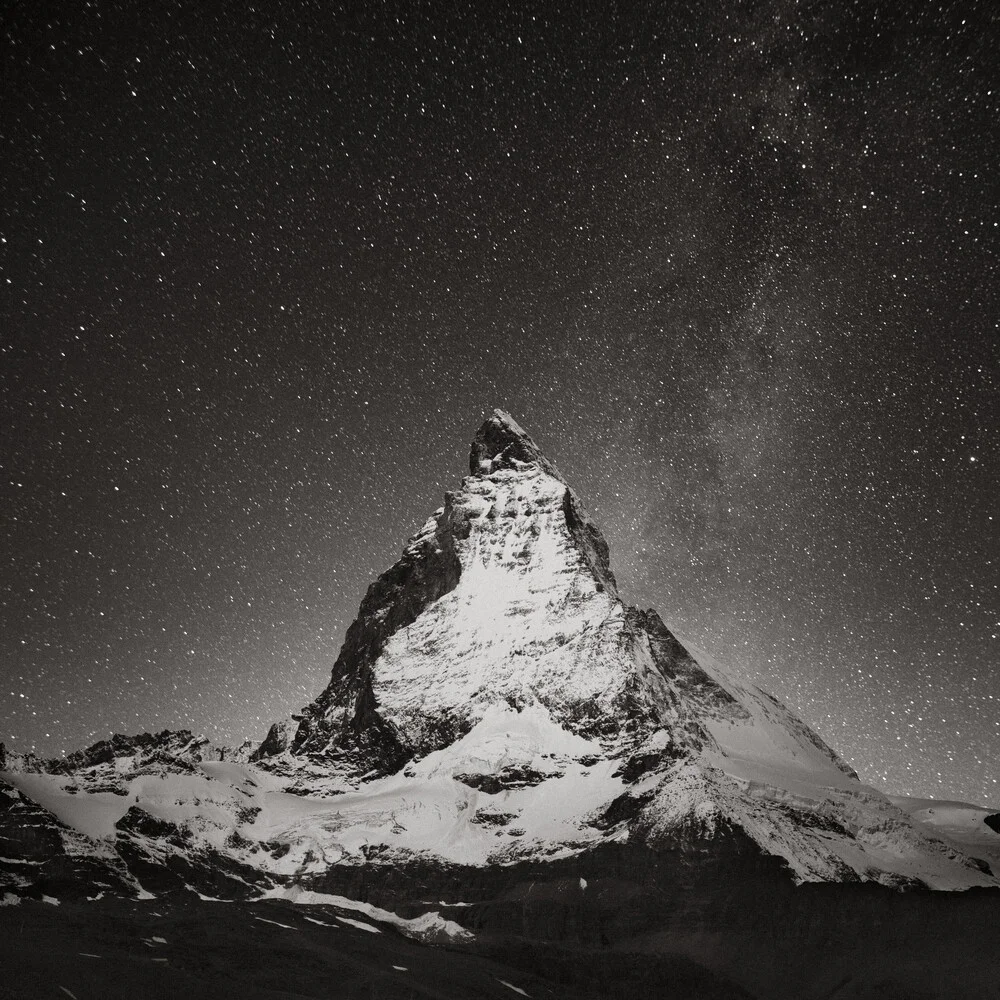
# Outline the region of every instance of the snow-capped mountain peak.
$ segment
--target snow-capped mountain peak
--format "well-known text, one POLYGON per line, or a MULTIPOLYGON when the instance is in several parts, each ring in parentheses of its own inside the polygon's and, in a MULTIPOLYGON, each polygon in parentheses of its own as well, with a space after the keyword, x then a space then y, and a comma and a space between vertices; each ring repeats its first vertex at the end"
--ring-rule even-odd
POLYGON ((947 825, 929 825, 866 785, 815 733, 775 698, 735 677, 721 664, 681 643, 655 611, 630 607, 620 599, 604 537, 556 468, 511 417, 498 410, 477 431, 470 453, 470 472, 406 545, 400 559, 369 587, 322 693, 300 713, 274 727, 253 754, 217 752, 188 733, 111 739, 50 767, 28 766, 9 755, 0 790, 0 840, 20 886, 50 865, 102 864, 106 886, 180 884, 250 895, 271 884, 324 892, 348 883, 353 869, 467 871, 575 859, 583 866, 613 850, 639 852, 636 857, 726 858, 733 853, 783 867, 795 881, 866 881, 945 888, 997 885, 991 866, 1000 864, 1000 835, 971 814, 947 825), (40 832, 40 847, 16 832, 23 820, 40 832))
POLYGON ((472 729, 492 706, 543 706, 568 732, 599 738, 609 752, 623 739, 633 743, 659 726, 671 727, 674 741, 701 745, 711 741, 700 719, 741 712, 734 699, 692 659, 655 614, 627 607, 619 598, 605 540, 574 493, 526 433, 507 415, 498 410, 477 432, 470 454, 472 472, 409 542, 400 561, 370 588, 324 692, 303 712, 286 745, 275 730, 260 757, 287 749, 291 755, 321 755, 342 768, 345 778, 393 772, 409 759, 443 748, 472 729))
MULTIPOLYGON (((304 792, 322 771, 329 791, 344 793, 346 807, 394 776, 401 795, 419 796, 420 783, 449 774, 454 783, 508 798, 504 812, 519 833, 516 843, 503 843, 501 856, 514 857, 620 837, 660 846, 735 829, 766 852, 783 857, 798 880, 865 879, 950 886, 991 882, 983 865, 928 840, 888 799, 866 785, 813 731, 773 697, 734 678, 723 665, 684 647, 654 611, 628 607, 619 596, 604 538, 558 470, 513 418, 499 409, 479 427, 470 452, 470 473, 409 542, 399 562, 371 585, 323 693, 283 730, 274 729, 256 757, 263 768, 296 778, 304 792), (527 822, 538 810, 529 800, 575 818, 554 846, 552 825, 527 822)), ((449 832, 453 860, 495 856, 469 846, 482 841, 461 788, 453 807, 469 821, 449 832)), ((415 847, 398 829, 386 842, 403 852, 415 847)))

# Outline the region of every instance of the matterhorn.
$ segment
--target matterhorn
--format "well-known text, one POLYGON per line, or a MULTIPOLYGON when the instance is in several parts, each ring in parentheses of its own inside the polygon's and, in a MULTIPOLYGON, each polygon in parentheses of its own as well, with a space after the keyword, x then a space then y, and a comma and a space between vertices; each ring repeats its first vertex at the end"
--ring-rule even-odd
MULTIPOLYGON (((688 983, 689 996, 964 996, 956 979, 944 994, 911 969, 885 980, 904 992, 864 992, 878 977, 860 957, 844 979, 852 950, 867 946, 880 976, 889 958, 872 943, 873 927, 929 957, 942 950, 939 972, 956 959, 949 941, 980 942, 1000 911, 1000 825, 987 809, 890 797, 870 786, 779 700, 677 639, 655 610, 639 610, 620 598, 606 542, 573 489, 513 417, 497 409, 472 442, 468 474, 407 544, 399 561, 370 585, 322 693, 301 711, 273 725, 261 745, 226 751, 188 733, 116 737, 61 760, 43 761, 8 752, 0 761, 0 889, 15 897, 207 898, 364 914, 412 940, 480 955, 518 955, 521 969, 563 984, 562 996, 611 996, 628 984, 688 983), (920 978, 929 993, 905 993, 920 978)), ((996 952, 974 987, 988 990, 996 952)))

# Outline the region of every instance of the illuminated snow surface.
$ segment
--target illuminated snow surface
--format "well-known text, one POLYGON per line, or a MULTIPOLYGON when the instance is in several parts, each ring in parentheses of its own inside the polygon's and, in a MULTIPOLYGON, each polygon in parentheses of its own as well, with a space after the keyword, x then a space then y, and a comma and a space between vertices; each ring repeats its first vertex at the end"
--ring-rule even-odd
MULTIPOLYGON (((338 796, 316 798, 285 792, 282 779, 249 764, 202 763, 196 774, 120 775, 126 794, 84 791, 89 777, 7 772, 1 775, 82 836, 65 835, 70 853, 113 854, 116 824, 133 805, 188 832, 193 842, 280 877, 293 879, 322 872, 332 863, 363 863, 365 846, 378 843, 398 852, 471 865, 506 863, 533 856, 552 858, 574 853, 607 837, 627 839, 628 827, 600 830, 588 820, 626 789, 615 759, 600 758, 601 747, 558 726, 542 705, 531 705, 520 711, 493 705, 465 737, 396 774, 338 796), (487 794, 453 778, 473 766, 480 773, 520 764, 550 775, 536 785, 487 794), (289 846, 281 858, 253 846, 262 840, 289 846), (482 820, 494 815, 515 817, 497 828, 482 820), (234 831, 251 847, 231 847, 234 831)), ((815 747, 796 743, 765 701, 749 721, 712 727, 717 743, 696 760, 638 781, 632 791, 655 791, 648 811, 665 830, 694 816, 708 829, 722 817, 736 820, 767 852, 782 856, 802 880, 820 880, 834 857, 869 878, 883 871, 921 879, 937 889, 996 884, 989 876, 962 863, 963 852, 1000 863, 1000 837, 982 822, 987 810, 963 804, 889 798, 841 772, 815 747), (788 821, 776 803, 845 823, 854 836, 838 835, 788 821)), ((150 850, 161 855, 181 848, 151 842, 150 850)))

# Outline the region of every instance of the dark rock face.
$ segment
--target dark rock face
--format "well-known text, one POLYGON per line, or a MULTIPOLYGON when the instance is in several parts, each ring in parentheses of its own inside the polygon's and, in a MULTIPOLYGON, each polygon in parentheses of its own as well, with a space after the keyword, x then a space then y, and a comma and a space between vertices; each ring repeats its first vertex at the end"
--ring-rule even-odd
POLYGON ((641 611, 636 608, 629 608, 629 615, 636 628, 646 635, 655 665, 664 675, 676 683, 687 701, 697 704, 707 704, 741 716, 747 715, 735 698, 717 683, 696 663, 687 650, 668 629, 656 611, 652 609, 641 611))
MULTIPOLYGON (((254 869, 215 852, 185 853, 170 851, 151 854, 141 839, 126 835, 119 838, 116 846, 130 873, 142 886, 144 890, 155 894, 196 892, 216 899, 233 900, 252 898, 271 886, 271 881, 254 869)), ((168 846, 177 846, 168 842, 168 846)))
POLYGON ((563 512, 571 535, 585 562, 601 586, 613 593, 617 593, 617 583, 610 566, 609 547, 598 527, 594 524, 571 489, 567 488, 563 504, 563 512))
POLYGON ((504 767, 499 771, 486 774, 455 774, 454 779, 488 794, 498 794, 499 792, 518 788, 531 787, 539 784, 552 775, 542 774, 524 766, 504 767))
POLYGON ((182 843, 187 839, 181 831, 172 823, 157 819, 144 810, 137 806, 132 806, 115 824, 117 830, 165 840, 175 843, 182 843))
POLYGON ((60 831, 62 827, 51 813, 24 796, 16 788, 0 780, 0 856, 26 862, 46 860, 54 855, 63 853, 62 837, 60 831))
POLYGON ((660 770, 682 756, 685 752, 673 744, 666 749, 643 753, 637 753, 626 759, 624 763, 615 771, 613 776, 620 777, 626 784, 632 784, 639 780, 643 775, 660 770))
MULTIPOLYGON (((394 566, 381 575, 369 589, 334 666, 331 682, 320 698, 305 709, 289 747, 294 754, 317 754, 329 757, 353 757, 362 769, 392 774, 404 765, 414 750, 402 744, 394 727, 380 716, 372 689, 372 667, 389 639, 396 631, 412 623, 425 607, 455 587, 462 569, 455 551, 455 537, 468 532, 468 526, 453 517, 452 505, 448 503, 437 516, 435 531, 415 539, 394 566)), ((263 746, 253 755, 258 760, 266 754, 263 746)), ((277 733, 269 745, 279 746, 277 733)))
POLYGON ((472 475, 481 475, 504 468, 515 469, 520 465, 536 464, 547 473, 558 479, 563 478, 530 437, 506 412, 498 409, 480 427, 473 441, 470 451, 469 467, 472 475))
POLYGON ((265 738, 258 748, 250 755, 249 760, 253 762, 282 753, 290 747, 294 734, 294 729, 289 720, 285 720, 271 725, 265 738))
POLYGON ((591 820, 591 824, 598 829, 607 830, 618 825, 635 819, 652 800, 653 796, 650 792, 636 794, 625 792, 615 798, 596 816, 591 820))
POLYGON ((89 857, 67 853, 64 838, 73 835, 54 815, 32 801, 6 782, 0 781, 0 855, 4 860, 0 868, 0 890, 13 889, 17 894, 37 898, 47 895, 55 898, 78 899, 104 892, 127 896, 134 894, 127 872, 118 859, 89 857))

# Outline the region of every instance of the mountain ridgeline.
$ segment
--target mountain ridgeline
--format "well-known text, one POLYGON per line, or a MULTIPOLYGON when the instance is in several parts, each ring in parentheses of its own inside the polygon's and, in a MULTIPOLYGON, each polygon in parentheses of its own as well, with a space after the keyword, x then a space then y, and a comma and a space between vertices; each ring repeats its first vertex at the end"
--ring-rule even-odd
POLYGON ((781 702, 676 638, 655 611, 630 607, 620 599, 604 537, 555 466, 508 414, 496 410, 474 436, 467 475, 407 544, 399 561, 370 585, 322 693, 299 713, 272 726, 262 744, 223 751, 185 732, 113 738, 54 762, 0 751, 0 895, 40 898, 206 896, 376 906, 402 934, 483 954, 514 950, 530 969, 600 954, 606 973, 614 955, 681 956, 732 985, 731 996, 832 996, 851 945, 887 923, 946 970, 956 959, 930 921, 947 920, 949 935, 979 941, 997 911, 1000 835, 991 811, 953 803, 944 809, 889 797, 868 785, 781 702), (762 913, 784 928, 784 939, 760 934, 762 913))

